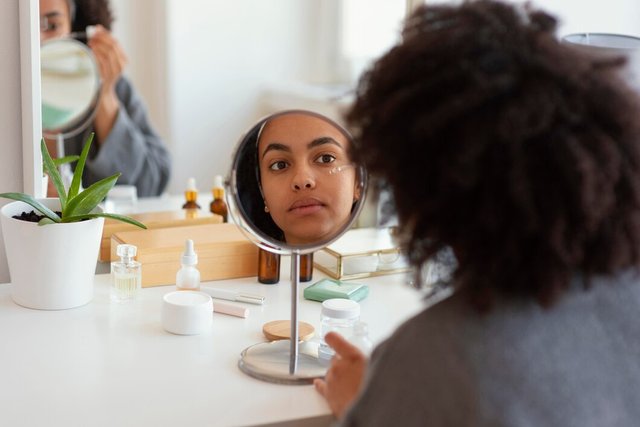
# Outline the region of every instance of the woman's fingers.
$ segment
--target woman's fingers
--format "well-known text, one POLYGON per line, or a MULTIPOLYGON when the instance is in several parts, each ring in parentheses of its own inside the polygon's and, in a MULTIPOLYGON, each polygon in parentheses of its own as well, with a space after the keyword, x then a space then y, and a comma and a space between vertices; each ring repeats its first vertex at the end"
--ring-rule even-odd
POLYGON ((339 334, 333 332, 329 332, 325 337, 325 341, 329 346, 333 348, 337 356, 344 358, 351 359, 360 359, 365 357, 363 353, 356 347, 350 343, 344 338, 339 334))

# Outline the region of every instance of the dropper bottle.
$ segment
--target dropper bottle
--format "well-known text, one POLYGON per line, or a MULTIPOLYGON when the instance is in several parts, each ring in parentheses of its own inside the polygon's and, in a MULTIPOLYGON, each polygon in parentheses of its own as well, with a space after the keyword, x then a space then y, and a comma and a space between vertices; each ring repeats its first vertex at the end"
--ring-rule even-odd
POLYGON ((197 191, 195 178, 192 177, 188 179, 187 185, 187 189, 185 191, 185 197, 186 201, 182 208, 185 209, 200 209, 200 207, 197 203, 198 189, 197 191))
POLYGON ((219 215, 223 217, 223 222, 226 223, 228 216, 228 210, 227 205, 224 199, 224 189, 222 176, 216 174, 214 181, 214 185, 212 189, 213 196, 213 200, 210 205, 210 211, 215 214, 219 215))
POLYGON ((198 258, 194 248, 193 240, 187 239, 185 242, 185 249, 181 259, 181 267, 176 276, 176 286, 178 290, 200 290, 200 273, 196 266, 198 262, 198 258))

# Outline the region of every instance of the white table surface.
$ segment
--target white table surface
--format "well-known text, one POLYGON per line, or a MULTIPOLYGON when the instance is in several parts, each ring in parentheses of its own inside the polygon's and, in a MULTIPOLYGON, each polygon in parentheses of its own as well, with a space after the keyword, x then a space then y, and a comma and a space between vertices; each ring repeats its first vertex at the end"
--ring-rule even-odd
MULTIPOLYGON (((20 307, 11 300, 11 284, 0 284, 0 426, 240 426, 324 417, 329 421, 329 408, 311 385, 280 385, 259 381, 244 374, 237 367, 240 352, 246 347, 264 340, 261 330, 265 322, 290 318, 290 288, 287 279, 276 285, 262 285, 254 278, 209 282, 202 285, 266 295, 265 306, 236 303, 250 308, 250 317, 243 319, 215 313, 211 330, 196 336, 178 336, 165 332, 160 325, 161 297, 175 287, 167 286, 142 289, 137 300, 124 303, 111 303, 109 296, 110 275, 95 275, 95 298, 87 306, 61 311, 40 311, 20 307)), ((369 324, 371 338, 375 344, 388 336, 398 325, 423 307, 419 293, 407 285, 408 277, 400 274, 357 280, 370 286, 370 296, 361 303, 361 319, 369 324)), ((299 320, 309 322, 319 329, 320 303, 300 299, 299 320)), ((288 278, 288 262, 284 259, 281 279, 288 278)), ((314 282, 324 276, 315 270, 314 282)))

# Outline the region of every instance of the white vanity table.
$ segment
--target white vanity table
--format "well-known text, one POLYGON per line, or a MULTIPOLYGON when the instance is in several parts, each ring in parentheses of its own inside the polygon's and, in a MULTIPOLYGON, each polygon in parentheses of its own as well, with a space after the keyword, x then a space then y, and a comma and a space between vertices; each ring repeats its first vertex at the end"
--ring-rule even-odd
MULTIPOLYGON (((288 279, 276 285, 262 285, 254 278, 208 282, 204 285, 266 295, 265 306, 235 303, 250 308, 250 316, 245 319, 215 313, 211 329, 200 336, 177 336, 164 331, 160 323, 161 296, 175 288, 168 286, 142 289, 137 300, 123 303, 111 303, 109 295, 110 275, 96 275, 94 300, 86 306, 65 311, 39 311, 20 307, 11 300, 11 284, 0 284, 0 338, 3 342, 1 353, 0 419, 2 425, 21 426, 47 425, 52 426, 152 426, 242 426, 273 423, 285 425, 328 425, 331 420, 329 407, 311 385, 297 386, 266 383, 243 374, 236 365, 243 348, 264 340, 261 326, 268 321, 290 318, 290 291, 288 279)), ((357 281, 370 285, 370 296, 361 303, 361 318, 368 323, 372 340, 377 343, 386 337, 402 322, 424 306, 419 293, 407 285, 408 276, 396 274, 357 281)), ((299 318, 319 328, 320 303, 301 299, 299 306, 299 318)), ((282 265, 282 278, 288 278, 288 259, 282 265)), ((316 270, 313 282, 324 276, 316 270)))

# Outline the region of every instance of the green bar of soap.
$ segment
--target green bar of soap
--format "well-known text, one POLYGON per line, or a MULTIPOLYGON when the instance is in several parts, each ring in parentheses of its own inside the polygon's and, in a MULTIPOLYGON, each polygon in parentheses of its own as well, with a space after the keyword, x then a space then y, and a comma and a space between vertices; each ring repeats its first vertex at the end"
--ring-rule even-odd
POLYGON ((360 301, 367 297, 369 292, 368 286, 366 285, 355 283, 348 283, 333 279, 325 278, 307 287, 303 293, 304 298, 307 299, 321 302, 328 299, 339 298, 349 299, 355 301, 360 301))

